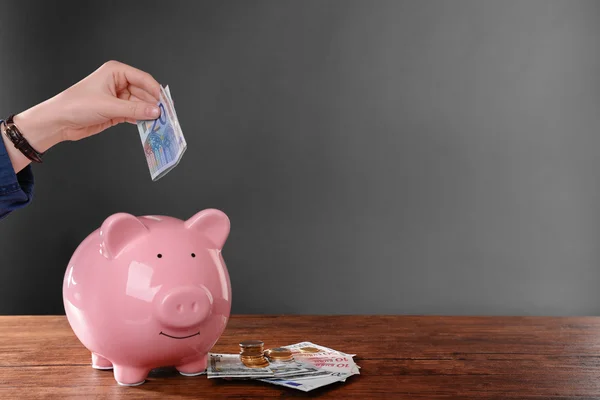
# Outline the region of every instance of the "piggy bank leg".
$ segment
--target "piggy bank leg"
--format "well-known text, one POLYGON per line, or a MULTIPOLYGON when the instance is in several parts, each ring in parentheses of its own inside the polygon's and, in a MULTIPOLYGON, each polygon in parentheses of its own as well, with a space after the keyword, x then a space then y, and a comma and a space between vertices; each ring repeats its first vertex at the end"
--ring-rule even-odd
POLYGON ((176 367, 180 374, 186 376, 195 376, 200 375, 204 373, 207 367, 207 354, 206 354, 188 363, 177 366, 176 367))
POLYGON ((110 361, 103 357, 97 354, 92 352, 92 367, 96 369, 105 370, 112 369, 113 367, 112 363, 110 361))
POLYGON ((114 375, 115 379, 119 385, 124 386, 135 386, 140 385, 144 383, 150 371, 149 369, 129 366, 113 365, 114 369, 114 375))

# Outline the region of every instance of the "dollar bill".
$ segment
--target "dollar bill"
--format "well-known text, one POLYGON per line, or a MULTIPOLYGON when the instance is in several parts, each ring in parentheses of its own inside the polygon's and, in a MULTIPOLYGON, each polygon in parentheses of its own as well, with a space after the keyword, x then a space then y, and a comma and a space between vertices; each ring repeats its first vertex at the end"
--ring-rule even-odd
POLYGON ((160 117, 155 120, 143 120, 137 121, 137 125, 150 174, 153 181, 157 180, 164 176, 170 171, 177 166, 187 148, 186 142, 170 96, 170 90, 166 90, 161 85, 160 90, 160 98, 158 104, 161 113, 160 117))

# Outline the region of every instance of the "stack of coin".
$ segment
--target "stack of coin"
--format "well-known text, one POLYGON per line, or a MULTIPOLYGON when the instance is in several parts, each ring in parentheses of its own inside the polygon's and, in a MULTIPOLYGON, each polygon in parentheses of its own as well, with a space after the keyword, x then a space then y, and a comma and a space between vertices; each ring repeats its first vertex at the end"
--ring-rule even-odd
POLYGON ((264 350, 263 352, 264 343, 259 340, 248 340, 239 343, 240 349, 240 359, 244 365, 250 368, 262 368, 266 367, 270 364, 264 356, 264 350))
POLYGON ((289 349, 281 347, 276 348, 265 350, 265 354, 267 358, 271 361, 289 361, 293 360, 292 352, 289 349))

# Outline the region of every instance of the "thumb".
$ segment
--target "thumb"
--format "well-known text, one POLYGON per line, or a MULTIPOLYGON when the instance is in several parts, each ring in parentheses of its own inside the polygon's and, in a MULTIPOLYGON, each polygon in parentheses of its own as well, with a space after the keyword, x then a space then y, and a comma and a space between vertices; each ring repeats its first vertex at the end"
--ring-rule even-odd
POLYGON ((110 118, 123 118, 133 120, 152 120, 158 118, 160 115, 160 111, 157 105, 142 101, 136 101, 114 98, 107 104, 106 115, 110 118))

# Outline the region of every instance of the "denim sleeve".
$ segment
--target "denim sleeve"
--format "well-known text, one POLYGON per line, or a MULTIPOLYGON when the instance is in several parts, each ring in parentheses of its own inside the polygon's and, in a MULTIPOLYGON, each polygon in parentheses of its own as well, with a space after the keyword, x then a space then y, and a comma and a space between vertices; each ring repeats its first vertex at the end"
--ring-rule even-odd
POLYGON ((0 137, 0 220, 5 218, 13 211, 26 206, 32 201, 34 190, 34 180, 31 165, 28 165, 16 174, 9 157, 3 140, 0 137))

